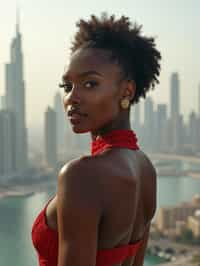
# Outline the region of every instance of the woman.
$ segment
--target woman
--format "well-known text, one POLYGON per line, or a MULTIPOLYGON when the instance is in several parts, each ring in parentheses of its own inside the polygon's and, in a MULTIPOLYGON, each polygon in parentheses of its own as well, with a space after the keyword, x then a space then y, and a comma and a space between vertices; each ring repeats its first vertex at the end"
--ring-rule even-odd
POLYGON ((37 251, 40 266, 89 266, 132 265, 136 266, 143 265, 144 255, 147 243, 150 225, 156 209, 156 172, 151 162, 139 148, 136 135, 130 126, 130 105, 138 102, 141 97, 145 98, 146 92, 158 82, 161 55, 155 47, 154 38, 148 38, 141 35, 141 26, 132 25, 127 17, 122 16, 119 20, 104 14, 99 18, 92 16, 88 21, 80 20, 77 25, 79 29, 75 36, 72 48, 72 53, 69 64, 63 76, 63 84, 59 85, 64 89, 63 105, 74 133, 80 133, 91 132, 91 155, 78 158, 64 165, 58 174, 57 192, 54 198, 48 202, 33 224, 32 233, 33 243, 37 251))

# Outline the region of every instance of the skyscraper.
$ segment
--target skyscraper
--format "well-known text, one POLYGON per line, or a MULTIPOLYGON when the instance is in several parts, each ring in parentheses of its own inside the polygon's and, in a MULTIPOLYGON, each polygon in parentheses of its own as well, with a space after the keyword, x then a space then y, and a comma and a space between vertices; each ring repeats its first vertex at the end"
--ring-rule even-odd
POLYGON ((146 127, 150 129, 153 123, 153 102, 151 97, 147 97, 144 103, 144 123, 146 126, 146 127))
POLYGON ((198 92, 198 115, 200 119, 200 85, 199 83, 198 92))
POLYGON ((180 91, 179 93, 180 88, 180 84, 178 74, 177 72, 173 73, 172 73, 170 81, 170 118, 177 117, 180 113, 180 91))
POLYGON ((16 35, 13 39, 11 43, 10 52, 11 54, 10 63, 7 63, 5 67, 5 79, 6 87, 5 104, 6 109, 11 111, 14 113, 16 121, 16 127, 15 136, 16 148, 15 152, 16 168, 17 171, 22 171, 26 169, 28 165, 27 131, 26 127, 25 106, 25 87, 23 69, 23 62, 22 41, 22 37, 20 31, 19 25, 19 21, 17 21, 16 28, 16 35))
POLYGON ((44 134, 45 138, 45 159, 48 165, 52 167, 55 167, 57 163, 57 146, 56 139, 57 141, 56 132, 57 134, 56 127, 56 112, 50 107, 48 107, 45 113, 45 130, 44 134))
POLYGON ((0 110, 5 109, 6 109, 5 96, 5 95, 1 96, 0 97, 0 110))
POLYGON ((133 110, 133 130, 137 132, 139 135, 141 123, 140 108, 140 103, 136 103, 138 104, 134 104, 132 108, 133 110))
POLYGON ((15 128, 16 127, 15 122, 15 116, 13 112, 11 111, 4 110, 0 111, 0 176, 3 175, 8 175, 16 171, 15 149, 16 142, 15 141, 15 136, 14 136, 16 131, 15 128))
POLYGON ((189 115, 189 126, 188 124, 189 141, 193 150, 194 151, 199 148, 198 146, 199 141, 198 128, 198 120, 195 112, 193 111, 191 111, 189 115))
POLYGON ((161 151, 165 149, 167 144, 166 143, 166 135, 167 117, 167 105, 165 104, 158 104, 157 107, 156 123, 155 128, 156 140, 155 147, 157 151, 161 151))
POLYGON ((151 97, 147 97, 145 100, 144 105, 144 140, 145 145, 144 145, 148 150, 153 151, 154 146, 155 134, 155 120, 153 102, 151 97))
POLYGON ((169 127, 168 129, 170 137, 170 141, 169 146, 171 147, 171 151, 175 152, 179 152, 180 151, 183 139, 183 118, 180 113, 180 86, 179 77, 177 72, 173 72, 171 76, 170 81, 170 110, 169 127))
POLYGON ((56 120, 57 126, 56 124, 57 132, 57 148, 58 152, 63 151, 65 142, 64 139, 66 125, 65 125, 66 123, 64 115, 65 115, 64 110, 62 103, 61 96, 59 92, 57 92, 54 97, 54 109, 56 113, 56 120))

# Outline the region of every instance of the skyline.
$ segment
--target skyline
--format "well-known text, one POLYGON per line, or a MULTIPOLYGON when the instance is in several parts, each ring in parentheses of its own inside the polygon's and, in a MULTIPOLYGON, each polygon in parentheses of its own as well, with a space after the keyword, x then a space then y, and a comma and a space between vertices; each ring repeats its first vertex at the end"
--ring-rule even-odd
MULTIPOLYGON (((87 18, 89 14, 94 13, 98 15, 105 10, 105 2, 104 0, 94 6, 90 0, 84 1, 84 6, 80 4, 80 9, 75 10, 75 1, 69 6, 62 0, 56 2, 49 6, 46 0, 40 2, 36 0, 33 7, 30 0, 25 1, 20 1, 20 30, 23 38, 22 45, 24 53, 24 66, 26 89, 26 101, 27 123, 28 127, 41 127, 44 121, 44 114, 48 105, 53 106, 53 99, 55 94, 59 90, 57 86, 63 73, 64 67, 67 62, 67 55, 69 51, 69 43, 75 32, 75 23, 80 17, 87 18), (49 27, 49 20, 54 22, 49 27), (65 21, 67 21, 67 27, 63 26, 65 21)), ((125 1, 124 7, 120 7, 120 2, 116 1, 115 7, 108 7, 106 11, 110 14, 113 13, 118 17, 122 14, 130 16, 131 20, 143 25, 143 34, 150 36, 157 36, 156 43, 158 48, 162 54, 160 85, 156 86, 155 91, 151 91, 146 95, 152 97, 155 104, 162 103, 166 103, 169 108, 170 86, 170 75, 174 72, 178 72, 180 80, 180 111, 184 116, 184 120, 192 110, 197 111, 198 88, 200 83, 198 52, 200 40, 198 36, 198 30, 195 26, 200 20, 197 16, 197 8, 200 4, 193 0, 189 2, 177 0, 175 9, 171 1, 169 4, 163 3, 162 6, 158 0, 147 3, 144 0, 139 3, 129 1, 125 1), (166 14, 170 14, 170 21, 169 21, 166 14), (170 40, 176 40, 172 45, 170 40), (131 11, 131 7, 136 8, 131 11), (150 10, 152 15, 148 15, 150 10), (168 30, 173 27, 173 31, 168 30), (150 3, 154 3, 153 7, 150 3)), ((16 15, 16 7, 10 0, 2 4, 5 8, 0 10, 0 15, 2 23, 0 23, 0 41, 3 53, 0 53, 0 96, 4 95, 5 91, 5 64, 10 61, 9 52, 11 41, 15 37, 16 15)))

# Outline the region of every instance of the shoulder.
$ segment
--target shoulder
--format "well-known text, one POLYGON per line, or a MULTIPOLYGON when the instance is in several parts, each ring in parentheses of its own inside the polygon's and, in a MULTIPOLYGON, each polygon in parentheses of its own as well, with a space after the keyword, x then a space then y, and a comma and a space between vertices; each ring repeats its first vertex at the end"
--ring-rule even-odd
POLYGON ((139 151, 140 155, 140 161, 144 171, 149 173, 149 175, 150 173, 152 177, 156 178, 157 175, 155 166, 153 164, 149 157, 141 150, 139 151))
POLYGON ((102 217, 104 209, 101 201, 102 195, 97 194, 99 193, 97 183, 95 180, 95 173, 92 174, 88 165, 89 158, 85 157, 82 157, 71 161, 62 167, 58 175, 57 198, 57 214, 59 241, 59 247, 58 261, 63 265, 94 265, 95 263, 98 241, 98 227, 102 217), (85 245, 86 241, 88 245, 85 245), (78 257, 77 254, 77 249, 78 251, 78 257))
POLYGON ((107 174, 109 174, 109 168, 108 159, 103 157, 106 157, 104 156, 82 156, 73 160, 72 160, 64 165, 61 169, 58 175, 58 179, 67 179, 68 181, 73 178, 74 182, 91 182, 93 185, 99 181, 99 177, 106 171, 107 174))
POLYGON ((65 190, 65 194, 71 195, 72 198, 76 197, 80 199, 80 200, 84 199, 84 200, 88 199, 88 201, 92 200, 97 204, 101 204, 101 199, 102 195, 101 190, 101 183, 99 179, 99 170, 95 168, 96 162, 92 157, 88 156, 83 156, 73 160, 63 166, 60 171, 58 175, 58 188, 65 190))
MULTIPOLYGON (((80 157, 70 161, 63 166, 60 171, 58 175, 58 179, 64 179, 65 181, 66 182, 73 178, 74 182, 82 182, 84 176, 84 182, 89 181, 94 173, 93 171, 96 167, 97 165, 96 160, 92 159, 94 158, 90 156, 82 156, 80 157)), ((91 181, 95 180, 93 179, 94 180, 90 180, 91 181)))

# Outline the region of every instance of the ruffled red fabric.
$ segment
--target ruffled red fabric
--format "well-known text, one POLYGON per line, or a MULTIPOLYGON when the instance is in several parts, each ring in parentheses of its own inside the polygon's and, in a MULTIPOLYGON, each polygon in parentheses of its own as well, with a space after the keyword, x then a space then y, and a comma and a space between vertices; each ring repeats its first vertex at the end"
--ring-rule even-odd
POLYGON ((114 130, 110 132, 101 136, 99 136, 94 140, 91 143, 91 154, 94 155, 95 155, 109 148, 119 147, 122 148, 126 148, 135 150, 139 149, 139 147, 137 143, 137 139, 138 140, 134 131, 132 130, 114 130))
MULTIPOLYGON (((46 220, 46 215, 45 215, 47 207, 52 198, 51 198, 36 218, 33 224, 32 229, 32 241, 37 253, 39 266, 57 266, 58 254, 58 234, 57 230, 52 229, 47 225, 46 220)), ((93 141, 91 145, 91 152, 93 156, 103 151, 108 148, 119 147, 132 149, 134 150, 139 148, 137 144, 137 138, 134 132, 130 130, 115 130, 93 141)), ((105 249, 97 250, 96 262, 96 266, 110 266, 119 263, 123 262, 127 257, 135 256, 137 252, 140 248, 143 240, 141 240, 133 244, 130 244, 117 247, 110 249, 105 249)))

